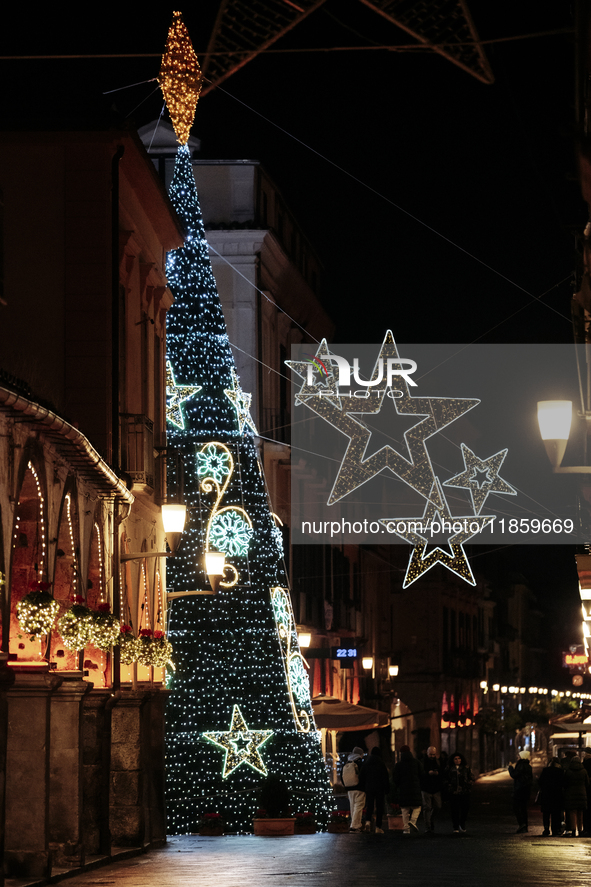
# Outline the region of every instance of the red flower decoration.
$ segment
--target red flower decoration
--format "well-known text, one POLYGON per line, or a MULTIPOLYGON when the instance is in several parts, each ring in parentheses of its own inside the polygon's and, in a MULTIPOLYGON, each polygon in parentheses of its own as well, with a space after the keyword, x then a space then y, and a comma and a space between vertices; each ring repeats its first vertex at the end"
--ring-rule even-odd
POLYGON ((124 634, 128 634, 132 633, 132 628, 131 626, 126 624, 122 624, 120 628, 121 633, 124 634))
POLYGON ((18 649, 23 650, 25 649, 25 644, 23 643, 19 643, 18 648, 18 649))
POLYGON ((109 603, 108 602, 104 602, 104 603, 99 604, 97 608, 98 612, 103 613, 109 613, 111 608, 109 603))
POLYGON ((153 634, 154 639, 160 639, 164 637, 164 632, 159 630, 155 630, 153 634))
POLYGON ((74 603, 79 604, 84 604, 85 600, 83 596, 79 595, 75 595, 70 598, 74 603))
POLYGON ((152 629, 148 628, 140 630, 140 637, 152 638, 153 634, 152 629))

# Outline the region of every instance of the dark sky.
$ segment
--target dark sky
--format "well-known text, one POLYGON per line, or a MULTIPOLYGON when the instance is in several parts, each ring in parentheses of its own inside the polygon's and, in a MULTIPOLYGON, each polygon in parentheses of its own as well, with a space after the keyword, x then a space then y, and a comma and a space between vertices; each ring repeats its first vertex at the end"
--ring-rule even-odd
MULTIPOLYGON (((399 342, 571 342, 569 314, 570 278, 574 265, 574 233, 582 231, 587 218, 577 182, 574 148, 574 35, 557 34, 490 45, 486 50, 496 81, 486 86, 438 55, 376 51, 262 55, 200 101, 193 133, 201 139, 203 157, 258 159, 265 165, 317 251, 325 269, 323 301, 338 325, 335 341, 380 342, 389 327, 399 342)), ((157 76, 159 58, 4 62, 2 128, 60 126, 65 119, 79 126, 115 109, 141 126, 159 115, 163 99, 150 82, 103 97, 102 93, 157 76)), ((131 3, 98 5, 89 23, 87 6, 51 4, 23 17, 20 6, 4 10, 0 54, 162 52, 174 6, 131 3)), ((406 36, 355 0, 330 0, 274 48, 293 48, 405 43, 406 36)), ((482 40, 572 28, 570 3, 541 4, 536 0, 468 0, 482 40)), ((564 600, 555 615, 559 623, 576 601, 572 549, 553 549, 547 565, 539 549, 512 549, 504 555, 507 568, 524 571, 549 606, 564 600)), ((206 48, 217 1, 201 0, 181 8, 197 52, 206 48)))

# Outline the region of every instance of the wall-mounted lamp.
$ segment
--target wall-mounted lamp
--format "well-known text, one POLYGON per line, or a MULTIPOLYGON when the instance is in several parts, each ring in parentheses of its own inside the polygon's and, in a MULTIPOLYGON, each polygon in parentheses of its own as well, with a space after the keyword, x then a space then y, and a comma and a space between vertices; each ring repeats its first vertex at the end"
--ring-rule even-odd
POLYGON ((399 672, 399 666, 397 665, 389 665, 388 670, 388 671, 390 677, 394 677, 398 676, 399 672))
POLYGON ((223 552, 211 551, 207 551, 205 555, 205 567, 209 582, 214 593, 218 592, 221 579, 224 574, 225 566, 225 555, 223 552))
POLYGON ((184 528, 186 516, 186 506, 177 504, 164 504, 161 509, 163 525, 170 551, 143 552, 135 553, 122 553, 119 559, 123 562, 133 560, 142 560, 146 558, 174 556, 178 547, 184 528))
POLYGON ((308 648, 311 643, 311 632, 304 630, 298 632, 298 641, 300 648, 308 648))
POLYGON ((185 527, 186 515, 186 506, 181 504, 173 503, 167 503, 162 506, 162 517, 164 530, 170 550, 174 554, 178 547, 183 532, 185 527))
POLYGON ((374 661, 373 657, 363 657, 362 660, 362 668, 365 670, 372 670, 374 661))
POLYGON ((556 471, 560 466, 567 446, 572 420, 572 401, 540 401, 538 405, 538 422, 540 431, 552 468, 556 471))
POLYGON ((495 684, 493 684, 493 690, 494 692, 498 692, 501 689, 499 684, 497 683, 495 684))

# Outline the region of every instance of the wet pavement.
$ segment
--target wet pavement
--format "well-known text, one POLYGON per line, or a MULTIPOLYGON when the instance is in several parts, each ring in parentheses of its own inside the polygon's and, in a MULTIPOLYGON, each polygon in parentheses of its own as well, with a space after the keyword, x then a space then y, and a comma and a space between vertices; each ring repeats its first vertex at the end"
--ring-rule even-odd
POLYGON ((541 838, 541 815, 538 808, 531 808, 529 833, 517 835, 511 804, 511 781, 505 773, 481 778, 474 788, 466 835, 452 835, 449 813, 444 810, 437 822, 435 835, 404 836, 398 831, 381 835, 367 834, 317 835, 268 838, 249 836, 200 837, 196 836, 171 837, 163 848, 69 878, 66 883, 72 887, 183 887, 188 884, 197 887, 335 887, 374 887, 397 884, 413 887, 435 887, 460 884, 478 887, 510 887, 514 885, 591 886, 591 838, 541 838))

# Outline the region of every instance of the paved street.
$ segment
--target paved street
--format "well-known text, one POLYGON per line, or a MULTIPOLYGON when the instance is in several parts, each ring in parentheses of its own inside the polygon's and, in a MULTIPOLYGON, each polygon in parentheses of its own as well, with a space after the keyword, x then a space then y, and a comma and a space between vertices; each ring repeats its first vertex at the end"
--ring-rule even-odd
POLYGON ((281 838, 232 837, 210 838, 191 836, 171 838, 165 848, 71 878, 66 883, 72 887, 179 887, 187 884, 203 887, 335 887, 370 887, 399 883, 411 887, 460 884, 487 887, 511 887, 515 885, 569 885, 591 885, 591 839, 542 838, 540 812, 532 810, 529 834, 515 835, 516 825, 511 812, 511 783, 505 773, 480 780, 475 787, 466 837, 453 836, 447 813, 437 824, 435 837, 407 837, 391 832, 384 835, 334 835, 322 834, 281 838))

